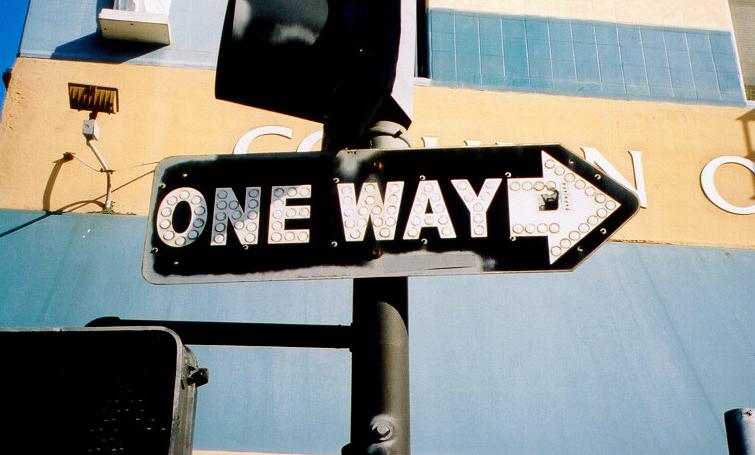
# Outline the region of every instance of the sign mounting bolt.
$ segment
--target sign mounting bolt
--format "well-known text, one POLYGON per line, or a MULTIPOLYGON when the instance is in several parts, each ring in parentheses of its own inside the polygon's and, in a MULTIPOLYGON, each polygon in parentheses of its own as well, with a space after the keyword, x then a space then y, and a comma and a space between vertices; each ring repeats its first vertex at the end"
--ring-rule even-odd
POLYGON ((374 431, 381 441, 389 440, 392 434, 392 430, 389 424, 385 423, 379 423, 374 426, 374 431))
POLYGON ((390 418, 386 416, 376 416, 371 423, 370 428, 374 435, 377 437, 378 441, 383 442, 390 440, 394 434, 394 425, 390 418))

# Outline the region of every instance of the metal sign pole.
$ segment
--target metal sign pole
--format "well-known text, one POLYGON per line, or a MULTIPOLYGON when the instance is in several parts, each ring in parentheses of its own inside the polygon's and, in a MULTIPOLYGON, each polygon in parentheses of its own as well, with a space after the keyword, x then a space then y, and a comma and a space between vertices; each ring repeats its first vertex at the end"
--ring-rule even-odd
POLYGON ((748 408, 741 408, 727 411, 724 416, 729 452, 730 455, 751 455, 755 454, 755 410, 748 408))
POLYGON ((343 455, 406 455, 410 454, 409 409, 408 313, 407 308, 408 294, 407 277, 390 278, 355 279, 353 294, 353 320, 352 373, 351 442, 343 450, 343 455))

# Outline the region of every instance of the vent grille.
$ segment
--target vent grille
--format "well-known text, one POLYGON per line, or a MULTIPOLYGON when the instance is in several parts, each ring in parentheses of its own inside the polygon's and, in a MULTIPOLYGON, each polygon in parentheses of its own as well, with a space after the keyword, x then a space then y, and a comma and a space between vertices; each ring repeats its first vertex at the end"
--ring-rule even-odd
POLYGON ((102 112, 110 114, 118 112, 118 91, 116 88, 102 87, 97 86, 73 83, 69 83, 68 89, 69 93, 70 109, 85 110, 95 112, 102 112))

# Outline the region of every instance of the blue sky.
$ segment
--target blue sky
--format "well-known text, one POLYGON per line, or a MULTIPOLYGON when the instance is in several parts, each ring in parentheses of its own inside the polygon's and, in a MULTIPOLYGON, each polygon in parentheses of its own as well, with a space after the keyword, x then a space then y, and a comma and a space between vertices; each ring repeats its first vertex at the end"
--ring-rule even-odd
MULTIPOLYGON (((13 66, 18 50, 22 30, 29 0, 0 0, 0 11, 2 11, 0 18, 0 73, 13 66)), ((0 113, 4 103, 6 92, 4 84, 0 84, 0 113)))

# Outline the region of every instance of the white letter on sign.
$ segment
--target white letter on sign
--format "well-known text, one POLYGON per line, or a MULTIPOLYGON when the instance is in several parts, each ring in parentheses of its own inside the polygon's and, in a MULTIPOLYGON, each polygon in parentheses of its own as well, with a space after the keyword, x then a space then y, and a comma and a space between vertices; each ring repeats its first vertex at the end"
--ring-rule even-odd
POLYGON ((215 195, 215 205, 213 217, 213 234, 211 240, 211 246, 225 245, 227 240, 227 224, 231 223, 239 241, 243 245, 254 245, 258 243, 261 187, 246 187, 246 204, 243 210, 231 188, 216 188, 215 195))
POLYGON ((470 183, 467 179, 458 179, 452 180, 452 184, 468 209, 470 213, 471 233, 471 237, 487 237, 487 218, 486 214, 496 192, 502 181, 501 177, 500 178, 486 179, 481 190, 479 195, 476 194, 470 183))
POLYGON ((291 206, 287 206, 286 201, 289 199, 309 199, 311 196, 311 185, 298 185, 296 186, 273 186, 272 191, 270 213, 270 222, 268 231, 268 243, 274 244, 308 243, 310 237, 308 229, 285 229, 285 221, 289 219, 306 219, 310 218, 311 209, 309 205, 291 206))
POLYGON ((455 231, 442 195, 438 181, 434 180, 420 181, 418 186, 405 232, 403 237, 405 240, 418 239, 422 228, 437 228, 441 238, 456 238, 455 231), (431 212, 427 212, 428 202, 432 210, 431 212))
POLYGON ((207 209, 206 200, 200 192, 190 187, 183 187, 172 190, 165 196, 159 206, 156 218, 156 227, 158 236, 162 242, 171 247, 182 247, 191 244, 197 239, 204 229, 207 217, 207 209), (191 216, 186 229, 182 232, 177 232, 174 227, 173 220, 177 206, 182 203, 185 203, 189 205, 191 216))
POLYGON ((395 235, 398 214, 404 185, 403 181, 394 181, 386 183, 386 191, 385 204, 377 183, 373 182, 363 183, 357 199, 355 192, 355 185, 351 183, 344 183, 338 184, 338 193, 343 225, 345 241, 364 241, 368 220, 372 220, 373 231, 376 240, 392 240, 395 235))
POLYGON ((711 202, 720 208, 728 212, 736 214, 749 215, 755 214, 755 204, 748 207, 742 207, 736 206, 724 200, 718 191, 715 185, 714 176, 716 171, 721 165, 729 163, 734 164, 738 164, 748 169, 755 175, 755 162, 742 157, 732 156, 723 156, 710 161, 704 168, 701 175, 701 184, 705 194, 711 202))

